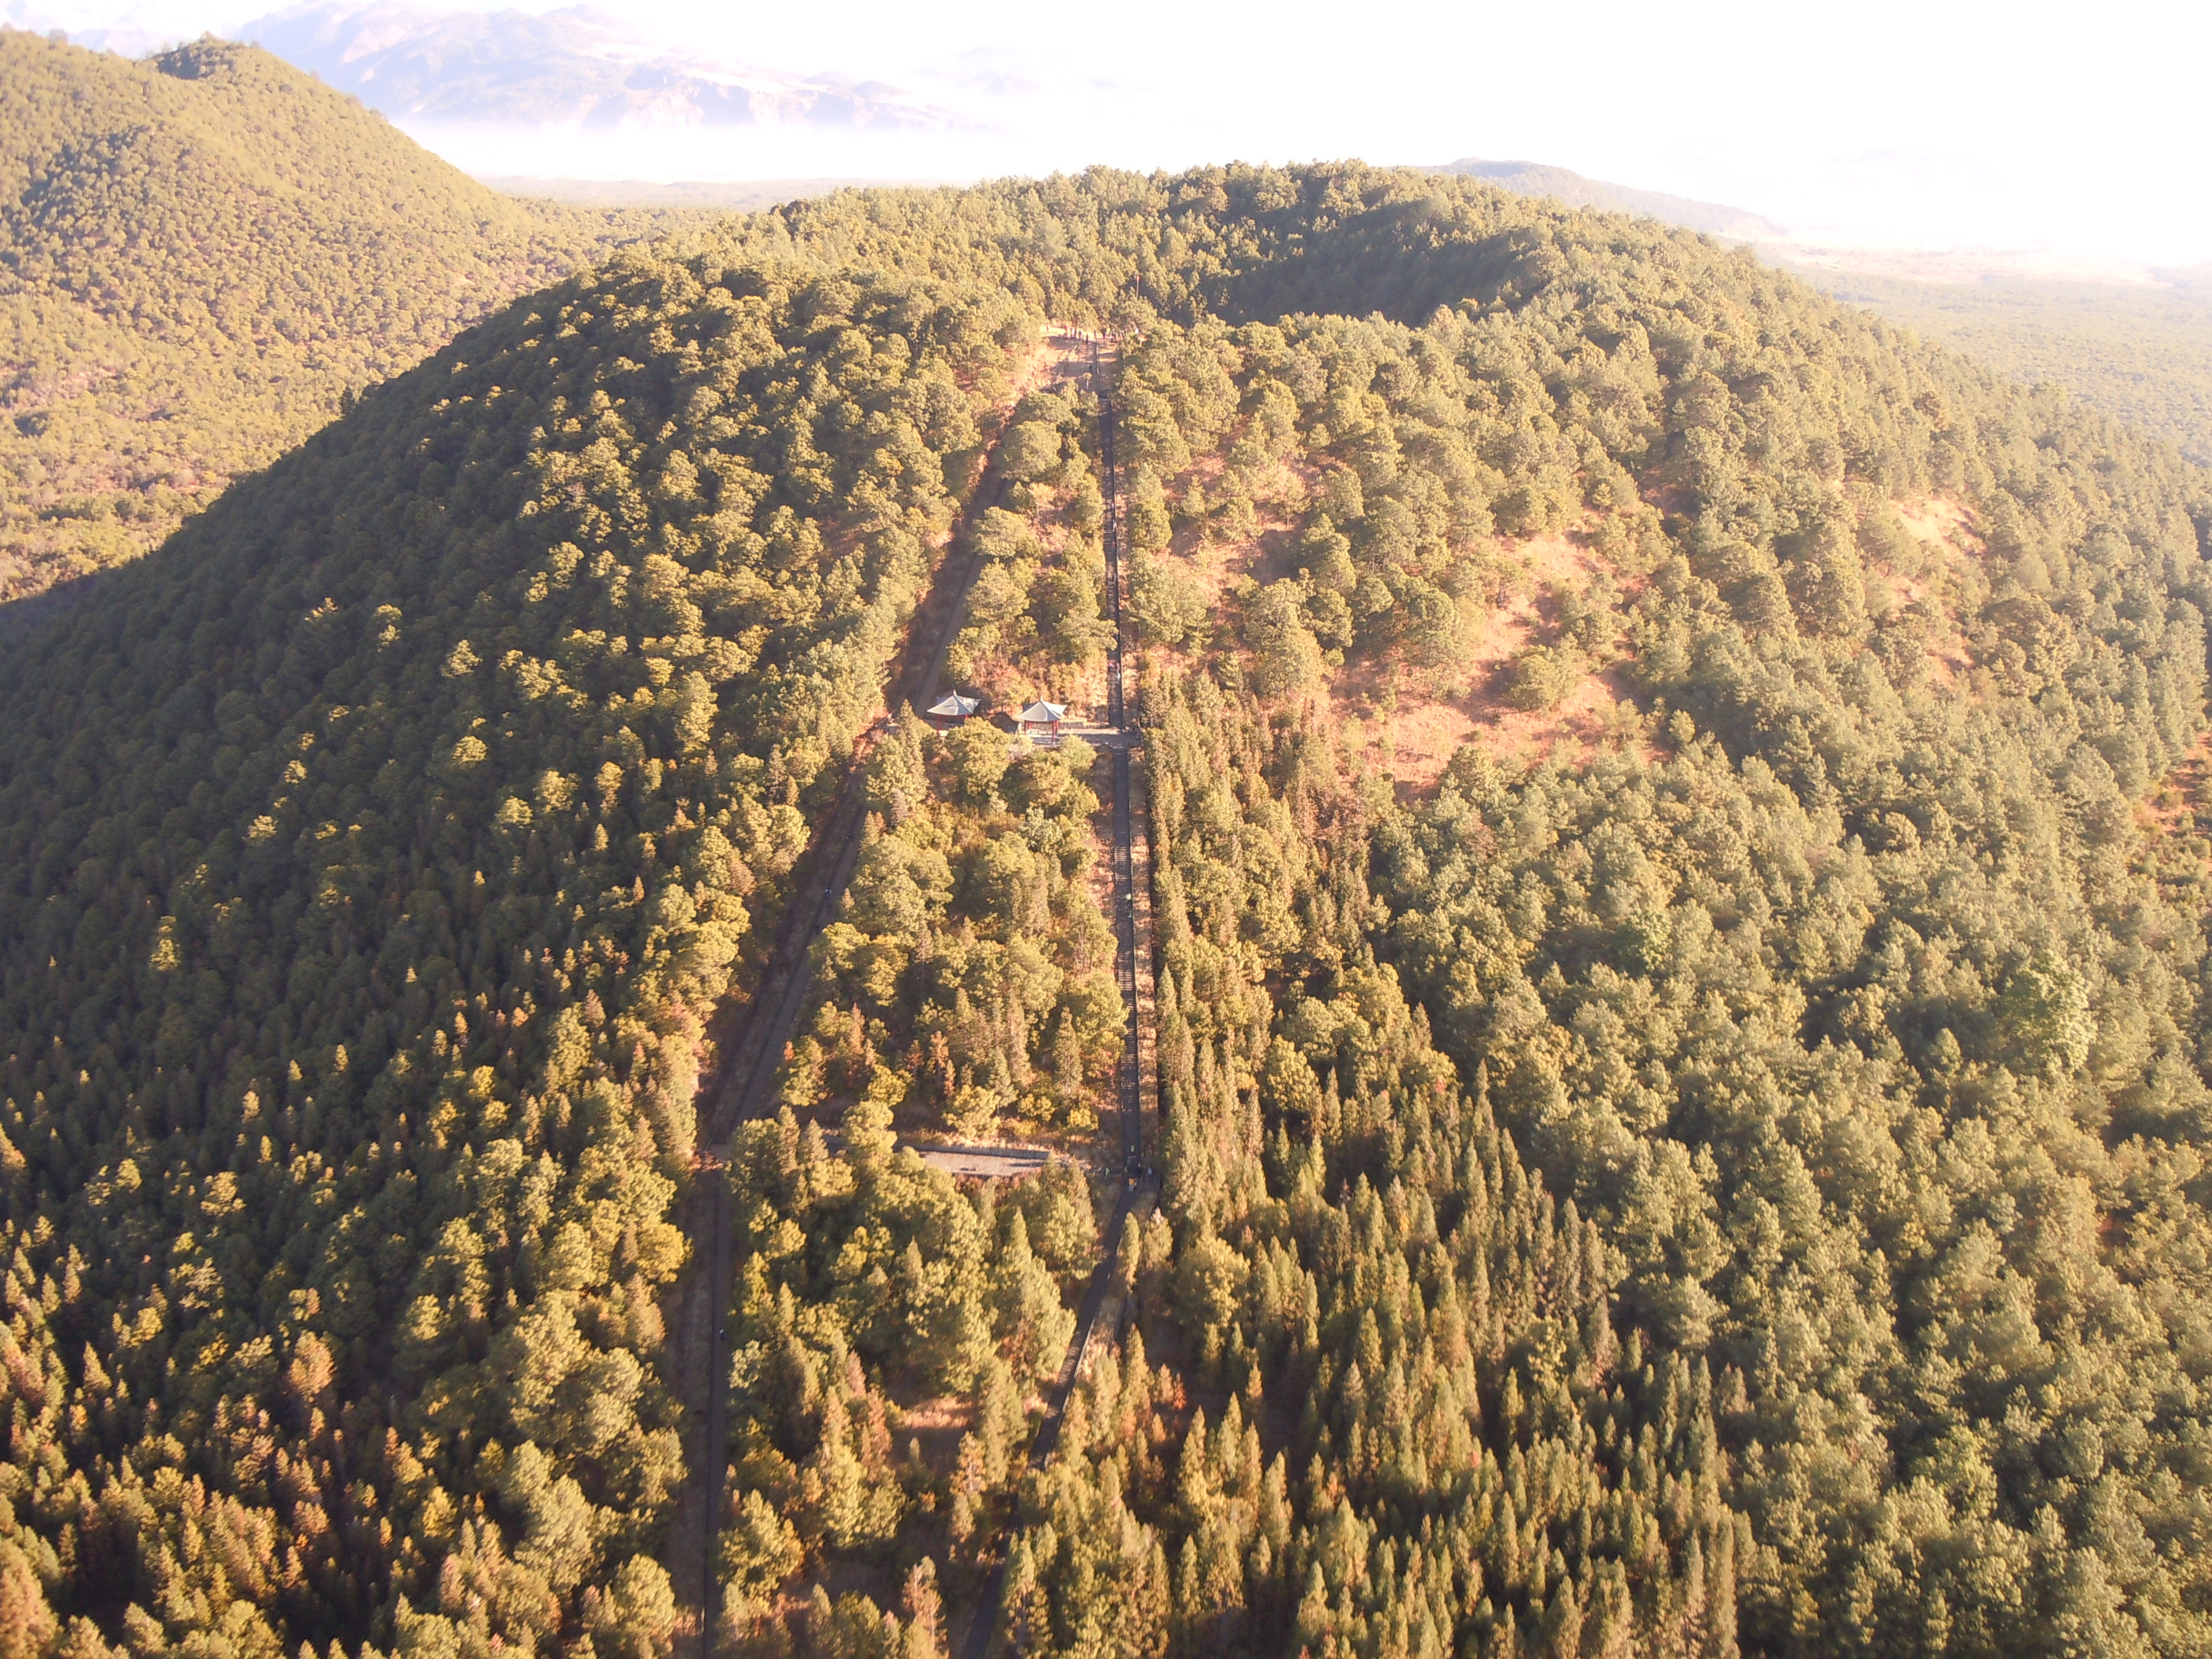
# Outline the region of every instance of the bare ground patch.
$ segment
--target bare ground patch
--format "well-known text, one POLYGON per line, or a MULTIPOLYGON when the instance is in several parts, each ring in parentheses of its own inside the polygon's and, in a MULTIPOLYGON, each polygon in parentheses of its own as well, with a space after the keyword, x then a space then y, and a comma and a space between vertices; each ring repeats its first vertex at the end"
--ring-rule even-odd
POLYGON ((1576 589, 1586 588, 1601 568, 1611 570, 1609 563, 1589 544, 1595 531, 1583 525, 1558 531, 1506 545, 1505 556, 1509 562, 1516 563, 1537 581, 1576 589))
POLYGON ((1377 757, 1383 769, 1398 784, 1419 793, 1434 787, 1453 756, 1480 730, 1476 721, 1467 711, 1449 702, 1401 704, 1396 714, 1369 722, 1370 752, 1377 757))
POLYGON ((1934 679, 1947 689, 1963 684, 1974 666, 1974 659, 1960 628, 1961 578, 1986 558, 1987 548, 1968 507, 1950 498, 1932 497, 1893 504, 1899 520, 1923 546, 1928 562, 1921 572, 1905 571, 1887 560, 1869 559, 1868 567, 1887 581, 1902 605, 1913 605, 1930 599, 1941 613, 1944 628, 1928 645, 1928 659, 1934 679))
POLYGON ((1923 541, 1978 556, 1987 550, 1976 527, 1971 510, 1960 502, 1947 497, 1929 497, 1917 501, 1897 501, 1895 510, 1905 526, 1923 541))
POLYGON ((1516 708, 1508 696, 1515 658, 1553 632, 1563 598, 1587 593, 1601 574, 1614 585, 1625 606, 1643 582, 1620 571, 1596 549, 1596 530, 1585 524, 1504 546, 1500 555, 1506 575, 1498 596, 1466 629, 1463 664, 1443 687, 1425 690, 1419 677, 1399 666, 1355 665, 1336 677, 1335 700, 1363 718, 1364 752, 1404 790, 1419 793, 1433 788, 1458 749, 1466 744, 1516 769, 1551 758, 1584 760, 1613 744, 1643 740, 1641 714, 1627 671, 1625 627, 1617 629, 1548 706, 1535 709, 1516 708))
POLYGON ((2170 843, 2194 842, 2198 858, 2212 855, 2204 838, 2212 836, 2212 732, 2207 732, 2166 776, 2156 784, 2136 808, 2137 825, 2149 838, 2170 843))

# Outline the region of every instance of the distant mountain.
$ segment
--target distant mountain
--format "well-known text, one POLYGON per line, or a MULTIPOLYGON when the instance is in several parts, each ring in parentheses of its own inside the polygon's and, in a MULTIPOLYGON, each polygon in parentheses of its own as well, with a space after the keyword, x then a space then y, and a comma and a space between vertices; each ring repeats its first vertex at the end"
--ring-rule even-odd
POLYGON ((1790 233, 1769 220, 1747 210, 1590 179, 1563 167, 1522 161, 1486 161, 1466 157, 1437 170, 1476 178, 1523 195, 1553 198, 1570 206, 1636 214, 1686 228, 1741 240, 1759 241, 1785 239, 1790 233))
POLYGON ((593 209, 667 209, 708 212, 753 212, 791 201, 823 196, 846 187, 882 188, 925 184, 932 181, 854 178, 810 178, 726 181, 702 180, 661 182, 635 179, 605 180, 532 175, 483 174, 479 180, 492 189, 520 198, 593 209))
POLYGON ((311 0, 246 24, 237 32, 396 119, 570 125, 595 129, 738 127, 781 125, 933 130, 963 125, 959 116, 913 100, 890 86, 830 76, 804 76, 723 63, 653 44, 619 19, 586 5, 547 12, 437 13, 392 0, 359 5, 344 0, 311 0))
POLYGON ((19 31, 0 30, 0 599, 11 599, 143 552, 242 471, 263 466, 337 412, 344 395, 406 368, 512 295, 564 275, 613 244, 667 222, 665 215, 611 216, 508 199, 475 182, 348 97, 259 50, 208 39, 137 63, 19 31))

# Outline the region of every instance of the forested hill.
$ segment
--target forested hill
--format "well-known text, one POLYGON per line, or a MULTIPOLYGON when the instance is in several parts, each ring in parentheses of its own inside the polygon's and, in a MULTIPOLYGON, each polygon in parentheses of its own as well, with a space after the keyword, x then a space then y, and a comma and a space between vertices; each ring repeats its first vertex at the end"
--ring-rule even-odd
POLYGON ((652 215, 600 215, 520 204, 476 184, 346 97, 259 50, 208 40, 138 63, 0 28, 0 601, 119 561, 152 546, 238 472, 263 465, 334 415, 343 397, 405 368, 514 295, 564 275, 654 222, 652 215))
POLYGON ((484 1619, 511 1644, 667 1613, 658 1553, 681 1460, 659 1363, 659 1295, 684 1253, 666 1212, 690 1164, 699 1035, 749 936, 777 914, 830 759, 848 744, 981 450, 977 421, 1004 392, 1038 319, 988 291, 858 284, 620 256, 598 276, 526 300, 393 383, 7 653, 0 775, 9 1234, 35 1317, 9 1335, 23 1452, 10 1461, 0 1595, 39 1596, 141 1644, 222 1639, 240 1653, 393 1634, 396 1605, 484 1619))
POLYGON ((2170 449, 1997 380, 1695 236, 1430 176, 1339 166, 848 193, 729 223, 712 252, 634 255, 515 304, 396 380, 0 658, 0 1117, 10 1438, 0 1467, 0 1626, 23 1652, 669 1655, 680 1620, 666 1572, 684 1448, 664 1341, 708 1014, 746 981, 939 547, 964 534, 982 567, 952 660, 972 683, 1080 699, 1103 645, 1097 404, 1033 378, 1045 318, 1135 327, 1114 370, 1155 866, 1161 1209, 1110 1239, 1068 1165, 1009 1188, 961 1187, 894 1147, 889 1130, 1016 1133, 1081 1154, 1114 1014, 1081 748, 1010 759, 995 731, 892 725, 866 758, 867 830, 770 1119, 732 1144, 729 1500, 716 1547, 730 1653, 921 1659, 983 1609, 1024 1655, 2167 1654, 2212 1651, 2203 1447, 2211 1433, 2203 731, 2212 489, 2170 449), (1091 1261, 1131 1289, 1135 1316, 1078 1389, 1042 1474, 1019 1451, 1091 1261))
POLYGON ((1786 234, 1771 221, 1745 210, 1588 178, 1567 168, 1538 162, 1462 158, 1439 170, 1479 179, 1524 195, 1549 198, 1570 205, 1642 216, 1734 240, 1778 240, 1786 234))
POLYGON ((2147 434, 2165 437, 2198 465, 2212 465, 2212 283, 2194 273, 2173 272, 2168 285, 2147 288, 2050 281, 1924 282, 1850 270, 1806 270, 1807 279, 1849 304, 1865 306, 2022 384, 2052 383, 2147 434))
POLYGON ((2203 471, 2057 397, 2019 390, 1735 254, 1644 224, 1348 170, 1224 171, 1160 182, 1092 179, 939 197, 830 198, 753 223, 760 244, 945 269, 972 258, 1062 307, 1143 287, 1146 337, 1120 376, 1138 617, 1155 647, 1149 713, 1158 884, 1166 1228, 1129 1249, 1151 1358, 1090 1383, 1051 1475, 1026 1501, 1008 1617, 1027 1650, 1577 1653, 2168 1652, 2203 1649, 2208 1565, 2193 1450, 2203 1434, 2206 852, 2201 755, 2211 498, 2203 471))

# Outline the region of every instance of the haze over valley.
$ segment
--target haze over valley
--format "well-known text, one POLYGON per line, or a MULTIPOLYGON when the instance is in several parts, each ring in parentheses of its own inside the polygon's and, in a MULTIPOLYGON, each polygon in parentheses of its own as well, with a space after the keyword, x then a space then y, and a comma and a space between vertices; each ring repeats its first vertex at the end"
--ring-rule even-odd
POLYGON ((137 53, 210 32, 268 45, 370 102, 471 172, 612 179, 974 178, 1078 169, 1102 158, 1142 168, 1352 155, 1389 164, 1441 164, 1456 156, 1521 157, 1693 200, 1732 204, 1832 245, 2054 252, 2069 258, 2179 266, 2212 261, 2200 187, 2206 155, 2192 74, 2212 50, 2212 17, 2198 10, 2122 0, 2087 29, 2074 13, 2032 4, 1996 29, 1973 7, 1880 1, 1842 28, 1814 15, 1757 18, 1709 0, 1663 25, 1617 0, 1585 10, 1573 73, 1551 71, 1560 42, 1551 19, 1513 8, 1431 9, 1399 0, 1353 22, 1304 15, 1267 27, 1232 9, 1140 3, 1110 19, 977 0, 952 20, 880 0, 825 8, 726 9, 667 0, 615 14, 582 5, 432 5, 312 0, 272 14, 264 0, 0 0, 5 21, 137 53), (721 125, 733 102, 778 112, 750 126, 721 125), (362 74, 386 75, 391 102, 363 92, 362 74))

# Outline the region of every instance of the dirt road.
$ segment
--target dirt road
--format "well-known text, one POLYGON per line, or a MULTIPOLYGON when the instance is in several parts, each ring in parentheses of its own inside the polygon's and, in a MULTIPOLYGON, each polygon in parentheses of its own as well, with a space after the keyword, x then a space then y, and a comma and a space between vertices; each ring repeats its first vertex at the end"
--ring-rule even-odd
MULTIPOLYGON (((1117 1074, 1124 1166, 1117 1205, 1103 1233, 1103 1249, 1079 1312, 1075 1331, 1052 1386, 1026 1461, 1030 1470, 1042 1470, 1056 1447, 1068 1399, 1088 1354, 1109 1342, 1119 1326, 1123 1301, 1115 1275, 1116 1248, 1126 1218, 1147 1215, 1157 1196, 1147 1158, 1140 1019, 1150 1002, 1139 999, 1140 946, 1149 951, 1149 939, 1139 941, 1136 822, 1138 796, 1132 774, 1142 734, 1126 715, 1122 666, 1130 630, 1123 607, 1122 522, 1109 361, 1094 351, 1093 385, 1099 396, 1107 614, 1115 630, 1108 663, 1107 731, 1085 736, 1109 752, 1113 775, 1113 924, 1117 944, 1116 971, 1127 1010, 1123 1054, 1117 1074)), ((1004 1551, 983 1583, 957 1659, 988 1659, 1002 1620, 1006 1564, 1004 1551)))
MULTIPOLYGON (((710 1659, 722 1601, 714 1543, 723 1508, 726 1462, 727 1310, 734 1273, 734 1231, 724 1167, 727 1142, 742 1121, 774 1112, 774 1077, 808 998, 811 945, 831 920, 859 857, 866 812, 862 781, 866 757, 894 709, 926 707, 937 697, 947 647, 958 630, 981 559, 963 525, 920 607, 887 684, 884 714, 857 740, 838 793, 795 870, 795 891, 755 996, 733 1023, 719 1069, 698 1097, 700 1152, 693 1192, 682 1218, 692 1245, 690 1263, 672 1297, 669 1372, 685 1409, 687 1474, 666 1561, 680 1602, 696 1624, 688 1650, 710 1659)), ((1094 366, 1086 343, 1064 330, 1048 334, 1046 374, 1079 374, 1094 366)), ((990 478, 969 506, 970 521, 997 501, 998 480, 990 478)))

